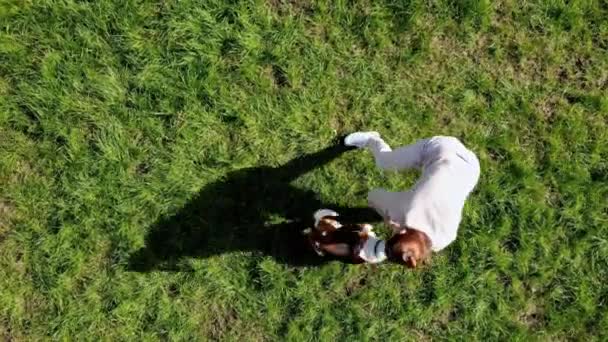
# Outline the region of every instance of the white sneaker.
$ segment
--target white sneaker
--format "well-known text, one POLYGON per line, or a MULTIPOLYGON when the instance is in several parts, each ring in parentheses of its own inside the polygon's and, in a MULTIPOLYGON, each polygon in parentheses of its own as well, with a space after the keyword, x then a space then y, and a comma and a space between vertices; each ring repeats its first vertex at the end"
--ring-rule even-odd
POLYGON ((354 146, 360 148, 366 147, 370 139, 375 138, 380 138, 380 133, 373 131, 368 132, 357 132, 349 134, 344 140, 344 144, 348 146, 354 146))

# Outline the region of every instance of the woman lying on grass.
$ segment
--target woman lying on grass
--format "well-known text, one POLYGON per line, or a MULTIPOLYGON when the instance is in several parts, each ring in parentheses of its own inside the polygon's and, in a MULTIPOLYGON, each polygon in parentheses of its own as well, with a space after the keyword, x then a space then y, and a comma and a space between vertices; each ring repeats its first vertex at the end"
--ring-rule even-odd
POLYGON ((333 252, 352 255, 353 259, 376 263, 386 259, 413 268, 429 257, 432 251, 437 252, 443 249, 456 239, 465 201, 478 182, 480 171, 479 161, 473 152, 469 150, 456 138, 439 136, 421 140, 411 145, 405 146, 393 151, 384 141, 377 132, 355 132, 346 137, 344 143, 358 148, 367 148, 373 153, 377 167, 386 170, 401 170, 413 168, 421 169, 422 173, 416 184, 408 191, 398 192, 390 192, 383 189, 372 190, 368 195, 368 204, 381 215, 392 230, 392 237, 385 243, 366 232, 359 233, 360 241, 352 244, 349 249, 334 246, 333 252), (375 248, 370 251, 372 244, 375 248))

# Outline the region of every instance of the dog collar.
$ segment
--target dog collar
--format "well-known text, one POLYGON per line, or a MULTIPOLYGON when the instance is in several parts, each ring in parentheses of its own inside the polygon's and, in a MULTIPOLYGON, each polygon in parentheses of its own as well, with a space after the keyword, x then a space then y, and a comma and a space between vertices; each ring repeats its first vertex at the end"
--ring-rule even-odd
POLYGON ((387 259, 385 248, 385 241, 377 238, 374 236, 368 236, 367 241, 363 245, 358 255, 364 260, 369 263, 378 263, 383 261, 387 259))
POLYGON ((383 240, 377 240, 374 246, 374 255, 378 256, 378 250, 377 250, 379 245, 382 244, 383 240))

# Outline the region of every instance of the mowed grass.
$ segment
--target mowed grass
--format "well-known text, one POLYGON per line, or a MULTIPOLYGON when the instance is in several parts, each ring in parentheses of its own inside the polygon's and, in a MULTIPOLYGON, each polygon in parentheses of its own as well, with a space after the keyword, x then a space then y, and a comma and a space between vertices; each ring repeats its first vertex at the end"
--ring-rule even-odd
MULTIPOLYGON (((0 3, 0 340, 92 339, 113 340, 426 340, 433 339, 606 340, 608 334, 608 7, 605 1, 339 1, 323 2, 301 1, 7 1, 0 3), (237 248, 209 256, 179 259, 189 270, 139 272, 128 268, 130 258, 143 247, 155 223, 178 212, 202 189, 245 167, 278 166, 328 146, 337 135, 361 129, 379 130, 395 147, 434 135, 455 135, 480 156, 482 179, 467 204, 457 240, 421 270, 409 271, 396 265, 350 266, 333 262, 318 266, 292 266, 270 254, 237 248)), ((407 189, 417 175, 377 172, 369 154, 354 150, 295 179, 293 187, 314 192, 321 202, 363 206, 370 188, 407 189)), ((240 214, 202 209, 200 219, 240 214)), ((269 215, 267 221, 278 222, 287 218, 269 215)), ((201 249, 215 248, 201 241, 201 249)))

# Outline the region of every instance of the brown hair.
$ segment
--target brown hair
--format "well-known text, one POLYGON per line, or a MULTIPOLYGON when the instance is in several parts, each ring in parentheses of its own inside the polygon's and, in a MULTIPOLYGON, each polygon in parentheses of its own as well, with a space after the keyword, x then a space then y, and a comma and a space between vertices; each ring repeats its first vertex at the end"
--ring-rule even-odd
POLYGON ((388 258, 392 261, 402 264, 410 268, 415 268, 421 262, 427 261, 431 254, 431 241, 425 233, 415 229, 408 228, 403 231, 392 236, 387 242, 387 247, 386 247, 388 258))

